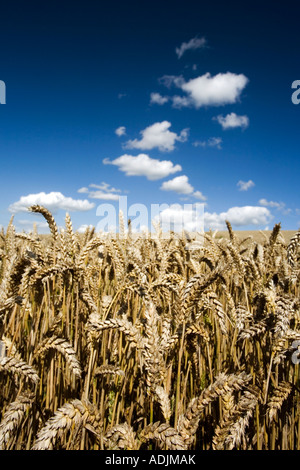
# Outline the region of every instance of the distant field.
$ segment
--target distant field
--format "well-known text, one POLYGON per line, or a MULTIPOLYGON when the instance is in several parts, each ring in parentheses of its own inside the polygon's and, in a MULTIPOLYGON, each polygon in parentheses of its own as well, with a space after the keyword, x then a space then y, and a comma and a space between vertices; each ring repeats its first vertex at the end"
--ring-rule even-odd
MULTIPOLYGON (((272 232, 271 230, 260 231, 256 230, 250 231, 238 231, 234 230, 234 232, 239 239, 243 239, 249 236, 250 236, 254 239, 253 240, 259 243, 263 243, 265 240, 269 238, 272 232)), ((291 238, 297 231, 298 230, 285 230, 287 231, 282 231, 280 232, 284 238, 286 243, 290 243, 289 242, 291 238)), ((221 232, 217 232, 216 237, 219 238, 223 237, 227 239, 229 238, 229 234, 228 231, 219 231, 221 232)))
MULTIPOLYGON (((238 231, 234 230, 234 234, 237 236, 240 241, 248 237, 251 237, 253 241, 264 244, 263 243, 268 240, 273 230, 267 230, 261 231, 257 230, 247 231, 238 231)), ((296 230, 281 231, 280 232, 284 239, 285 243, 289 243, 290 240, 294 234, 298 232, 296 230)), ((224 239, 228 240, 230 237, 228 231, 216 231, 214 236, 216 240, 224 239)), ((46 239, 51 237, 51 235, 45 234, 39 234, 38 237, 46 239)), ((134 238, 138 237, 137 233, 132 235, 134 238)), ((214 230, 210 232, 204 232, 210 234, 208 233, 214 234, 214 230)), ((84 234, 77 234, 82 238, 84 234)), ((193 236, 193 234, 190 235, 193 236)))

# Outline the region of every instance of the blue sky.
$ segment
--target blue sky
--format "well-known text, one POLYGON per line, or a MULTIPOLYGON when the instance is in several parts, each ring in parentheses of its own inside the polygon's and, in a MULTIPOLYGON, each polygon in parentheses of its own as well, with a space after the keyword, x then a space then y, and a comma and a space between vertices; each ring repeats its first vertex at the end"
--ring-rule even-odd
POLYGON ((46 230, 43 219, 26 211, 29 205, 39 203, 51 209, 60 225, 64 224, 65 213, 69 211, 75 230, 100 223, 99 206, 110 203, 118 212, 120 196, 127 197, 127 205, 144 204, 150 212, 151 204, 167 204, 170 212, 177 203, 176 214, 195 203, 205 204, 205 229, 222 229, 225 219, 230 220, 234 228, 240 230, 271 228, 280 221, 283 229, 297 230, 300 225, 299 168, 299 142, 300 106, 292 103, 292 83, 299 78, 300 39, 298 31, 299 3, 295 1, 276 2, 194 1, 81 1, 22 2, 18 0, 1 4, 0 57, 0 78, 6 85, 6 104, 0 106, 0 153, 1 159, 0 224, 6 228, 12 213, 17 230, 30 230, 35 220, 41 233, 46 230))

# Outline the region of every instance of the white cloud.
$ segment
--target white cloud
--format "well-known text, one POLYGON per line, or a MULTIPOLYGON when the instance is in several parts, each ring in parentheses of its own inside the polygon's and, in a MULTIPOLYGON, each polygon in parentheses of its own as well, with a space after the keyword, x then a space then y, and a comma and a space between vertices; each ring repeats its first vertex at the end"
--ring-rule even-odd
POLYGON ((100 185, 92 183, 89 186, 89 187, 104 191, 109 192, 120 193, 121 191, 121 190, 114 187, 110 186, 111 185, 105 182, 102 182, 100 185))
POLYGON ((112 200, 117 200, 119 199, 119 195, 115 193, 119 193, 122 191, 111 186, 107 183, 103 182, 99 185, 95 184, 90 184, 88 189, 87 187, 80 188, 78 191, 80 193, 84 193, 88 194, 88 197, 93 199, 112 200), (89 189, 89 188, 93 188, 93 190, 89 189))
POLYGON ((42 192, 35 194, 30 194, 26 196, 22 196, 19 200, 9 206, 9 211, 13 213, 23 212, 27 212, 28 208, 29 207, 36 204, 40 205, 46 208, 52 212, 55 212, 60 209, 67 211, 87 211, 93 208, 95 205, 87 200, 76 200, 65 196, 59 192, 51 192, 49 193, 42 192))
POLYGON ((89 192, 88 197, 93 199, 110 200, 114 201, 119 200, 119 196, 120 197, 118 194, 105 192, 99 190, 97 191, 91 191, 89 192))
POLYGON ((115 134, 120 137, 121 136, 126 135, 126 128, 125 126, 121 126, 119 127, 115 130, 115 134))
POLYGON ((148 180, 157 180, 165 177, 182 170, 182 168, 179 164, 175 165, 170 161, 164 160, 163 161, 151 158, 146 154, 140 154, 136 156, 125 154, 112 161, 107 158, 103 160, 103 163, 118 166, 120 171, 124 172, 127 176, 146 176, 148 180))
POLYGON ((160 151, 170 151, 174 150, 176 141, 183 142, 187 141, 188 133, 188 129, 183 129, 179 135, 174 132, 170 131, 171 123, 167 121, 163 121, 161 122, 157 122, 149 126, 140 132, 142 136, 141 140, 136 139, 127 141, 125 147, 131 149, 133 148, 143 150, 150 150, 157 147, 160 151))
POLYGON ((259 200, 259 204, 263 206, 268 207, 275 208, 279 210, 283 210, 285 207, 285 203, 281 202, 271 201, 269 201, 264 198, 263 198, 259 200))
POLYGON ((76 191, 79 193, 88 193, 89 191, 90 190, 86 187, 83 187, 79 189, 76 191))
POLYGON ((210 138, 206 141, 196 141, 192 144, 196 147, 200 146, 203 147, 216 147, 217 149, 221 149, 222 139, 222 138, 213 137, 211 138, 210 138))
MULTIPOLYGON (((267 208, 252 206, 246 206, 242 207, 233 207, 222 213, 214 213, 204 212, 204 230, 206 231, 210 229, 215 230, 226 230, 226 220, 230 221, 233 227, 239 228, 253 225, 254 227, 261 226, 265 227, 272 219, 272 215, 267 208)), ((155 221, 159 220, 168 227, 171 221, 176 226, 182 229, 182 224, 184 225, 184 229, 188 231, 195 231, 196 227, 199 228, 199 224, 201 224, 201 218, 202 214, 199 210, 199 204, 189 204, 182 206, 179 204, 174 204, 161 211, 159 215, 154 217, 155 221)))
POLYGON ((192 102, 196 108, 204 106, 216 106, 235 103, 238 99, 242 91, 248 82, 248 78, 241 74, 238 75, 233 73, 228 72, 224 74, 220 73, 212 77, 209 72, 185 83, 181 87, 183 91, 187 92, 192 102))
POLYGON ((187 176, 186 175, 182 175, 177 177, 176 177, 171 180, 163 182, 163 183, 160 188, 161 190, 166 191, 173 191, 177 193, 178 194, 186 195, 190 195, 196 197, 197 199, 206 200, 205 196, 199 191, 194 191, 194 187, 190 184, 187 176))
POLYGON ((49 227, 48 223, 45 221, 46 222, 39 221, 37 221, 22 219, 17 221, 17 224, 21 226, 23 230, 28 231, 32 231, 34 227, 34 225, 36 226, 37 230, 41 230, 43 231, 46 229, 48 232, 49 227))
POLYGON ((229 209, 225 212, 219 213, 213 213, 205 212, 204 217, 205 230, 208 230, 210 228, 214 230, 217 229, 221 230, 225 229, 225 221, 228 220, 232 225, 236 227, 249 226, 253 225, 255 226, 264 225, 264 226, 270 222, 272 218, 272 215, 268 209, 264 207, 252 206, 244 206, 240 207, 233 207, 229 209))
POLYGON ((161 78, 159 81, 169 88, 174 85, 187 94, 183 96, 178 96, 176 95, 172 97, 173 106, 178 108, 183 107, 193 106, 197 109, 204 106, 219 106, 236 103, 249 80, 244 74, 237 74, 229 72, 225 73, 220 73, 214 76, 208 73, 190 80, 186 82, 182 76, 167 75, 161 78))
POLYGON ((180 46, 175 49, 175 51, 179 59, 180 59, 187 50, 194 50, 205 47, 207 41, 204 37, 200 38, 195 37, 191 39, 191 40, 187 42, 183 42, 180 46))
POLYGON ((163 183, 160 189, 166 191, 173 191, 179 194, 190 194, 192 193, 194 189, 192 185, 188 182, 188 177, 185 175, 180 175, 182 176, 178 176, 171 180, 163 182, 163 183))
POLYGON ((197 199, 204 201, 207 199, 206 196, 203 195, 202 192, 201 192, 197 190, 198 191, 194 191, 193 193, 193 197, 195 197, 197 199))
POLYGON ((167 102, 168 102, 169 98, 165 96, 162 96, 160 93, 154 92, 150 94, 150 103, 153 104, 163 105, 164 104, 167 102))
POLYGON ((252 187, 256 186, 255 185, 255 183, 251 180, 247 181, 247 182, 240 180, 239 182, 238 180, 237 186, 238 186, 240 191, 246 191, 252 187))
POLYGON ((161 77, 158 79, 159 83, 170 89, 173 85, 180 88, 185 82, 185 80, 183 76, 182 75, 178 76, 174 75, 165 75, 161 77))
POLYGON ((174 230, 176 232, 180 232, 184 230, 191 232, 199 231, 200 232, 203 227, 203 212, 194 204, 189 204, 183 206, 179 204, 173 204, 160 212, 160 213, 152 219, 157 222, 160 221, 163 232, 164 231, 174 230))
POLYGON ((220 115, 215 118, 222 127, 225 130, 239 127, 243 128, 247 128, 249 125, 249 119, 246 115, 240 116, 233 112, 224 116, 220 115))
POLYGON ((91 229, 94 227, 91 225, 86 224, 82 224, 78 229, 77 231, 80 233, 85 233, 85 232, 88 228, 91 229))
POLYGON ((172 97, 172 106, 179 109, 183 107, 188 107, 192 105, 192 102, 190 98, 185 96, 182 96, 176 95, 172 97))

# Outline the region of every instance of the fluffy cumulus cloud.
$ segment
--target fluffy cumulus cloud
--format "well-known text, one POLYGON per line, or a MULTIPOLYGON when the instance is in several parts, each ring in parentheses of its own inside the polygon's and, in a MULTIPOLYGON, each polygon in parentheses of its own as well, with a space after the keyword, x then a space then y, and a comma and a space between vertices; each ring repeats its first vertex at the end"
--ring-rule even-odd
POLYGON ((199 191, 194 191, 194 187, 190 184, 187 176, 186 175, 182 175, 176 177, 171 180, 163 182, 160 189, 164 191, 173 191, 181 195, 189 195, 193 196, 198 199, 205 200, 206 200, 205 196, 199 191))
POLYGON ((272 219, 272 215, 269 210, 265 207, 251 206, 244 206, 240 207, 233 207, 229 209, 225 212, 219 213, 213 213, 205 212, 204 216, 205 230, 212 229, 218 229, 223 230, 225 227, 225 221, 227 220, 235 227, 255 226, 255 227, 268 224, 272 219))
POLYGON ((103 182, 99 185, 95 184, 90 184, 89 187, 83 187, 78 190, 79 193, 83 193, 87 194, 89 198, 94 199, 108 200, 115 201, 119 200, 119 194, 116 194, 121 192, 121 190, 115 188, 110 186, 108 183, 103 182))
POLYGON ((188 232, 202 232, 204 227, 203 210, 203 204, 195 203, 197 204, 189 204, 185 205, 175 204, 169 206, 164 209, 157 215, 152 219, 156 222, 160 222, 163 231, 167 231, 171 230, 176 232, 180 232, 184 230, 188 232))
POLYGON ((207 42, 205 38, 204 37, 200 38, 194 37, 196 38, 193 38, 187 42, 183 42, 180 46, 175 49, 175 51, 179 59, 181 58, 186 51, 199 49, 205 47, 205 46, 207 42))
POLYGON ((188 94, 191 101, 197 109, 204 106, 216 106, 235 103, 238 99, 242 91, 245 87, 248 81, 247 77, 242 74, 237 75, 233 73, 228 72, 224 74, 220 73, 212 77, 209 72, 183 84, 181 88, 188 94))
POLYGON ((11 213, 26 212, 28 211, 28 207, 37 204, 45 207, 49 210, 54 213, 61 209, 67 211, 87 211, 93 208, 95 205, 87 200, 77 199, 72 199, 74 198, 64 196, 61 192, 51 192, 49 193, 42 192, 35 194, 30 194, 26 196, 21 196, 20 199, 9 206, 9 210, 11 213))
POLYGON ((171 123, 167 121, 163 121, 161 122, 157 122, 149 126, 140 132, 142 136, 140 140, 136 139, 132 140, 128 140, 125 146, 126 148, 144 150, 150 150, 157 147, 160 151, 170 151, 174 150, 176 141, 185 142, 188 137, 188 129, 183 129, 179 135, 174 132, 170 131, 171 123))
POLYGON ((203 204, 195 203, 197 204, 186 204, 183 206, 179 204, 175 204, 168 207, 161 211, 159 215, 154 217, 155 221, 160 220, 161 224, 165 224, 165 230, 171 225, 171 229, 173 229, 172 224, 178 229, 183 228, 188 231, 193 231, 198 230, 202 225, 204 232, 210 229, 215 230, 226 230, 226 220, 230 221, 233 227, 239 228, 253 225, 255 230, 259 226, 264 226, 271 221, 272 217, 268 209, 254 206, 233 207, 222 213, 211 213, 204 211, 203 204))
POLYGON ((239 182, 238 180, 237 186, 238 186, 240 191, 247 191, 251 188, 255 186, 255 183, 251 180, 247 181, 247 182, 240 180, 239 182))
POLYGON ((120 137, 124 135, 126 135, 126 128, 125 126, 121 126, 119 127, 115 130, 115 134, 120 137))
POLYGON ((182 167, 179 165, 174 165, 171 161, 167 160, 160 160, 154 159, 150 157, 146 154, 140 154, 136 156, 125 154, 113 160, 105 159, 103 161, 104 164, 109 164, 114 165, 118 167, 120 171, 124 172, 128 176, 145 176, 149 180, 156 180, 161 179, 182 170, 182 167))
POLYGON ((249 120, 248 116, 244 115, 237 115, 237 114, 233 112, 224 116, 220 115, 215 118, 222 127, 225 130, 230 129, 237 128, 239 127, 244 129, 248 127, 249 125, 249 120))
POLYGON ((229 72, 225 73, 220 73, 213 76, 209 73, 203 75, 187 81, 186 82, 182 76, 165 76, 159 81, 169 88, 173 85, 176 87, 181 89, 185 94, 180 96, 176 95, 171 97, 172 103, 174 108, 191 107, 195 107, 196 109, 208 106, 219 106, 236 103, 239 99, 242 92, 246 86, 249 80, 244 74, 237 74, 229 72))
POLYGON ((161 185, 161 190, 168 191, 174 191, 179 194, 183 194, 187 195, 192 193, 194 189, 192 185, 189 183, 188 178, 186 175, 180 175, 182 176, 178 176, 171 180, 163 182, 162 187, 161 185))

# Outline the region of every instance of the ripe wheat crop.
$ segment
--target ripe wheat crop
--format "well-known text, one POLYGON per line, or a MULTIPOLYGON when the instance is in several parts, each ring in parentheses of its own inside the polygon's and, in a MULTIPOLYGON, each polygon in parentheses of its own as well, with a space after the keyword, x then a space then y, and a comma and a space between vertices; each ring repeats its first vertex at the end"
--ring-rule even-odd
POLYGON ((121 216, 119 235, 97 234, 90 227, 84 234, 74 233, 70 216, 66 214, 65 229, 59 230, 51 213, 43 207, 33 206, 29 210, 42 214, 49 225, 50 235, 16 233, 12 220, 0 236, 0 450, 38 450, 42 449, 91 450, 121 449, 202 450, 285 450, 300 449, 300 395, 298 347, 300 343, 299 260, 300 231, 288 242, 284 241, 279 223, 263 243, 237 237, 227 221, 228 237, 218 238, 211 232, 205 234, 203 244, 192 250, 186 250, 188 240, 186 234, 164 237, 158 225, 155 236, 134 235, 126 230, 121 216))

